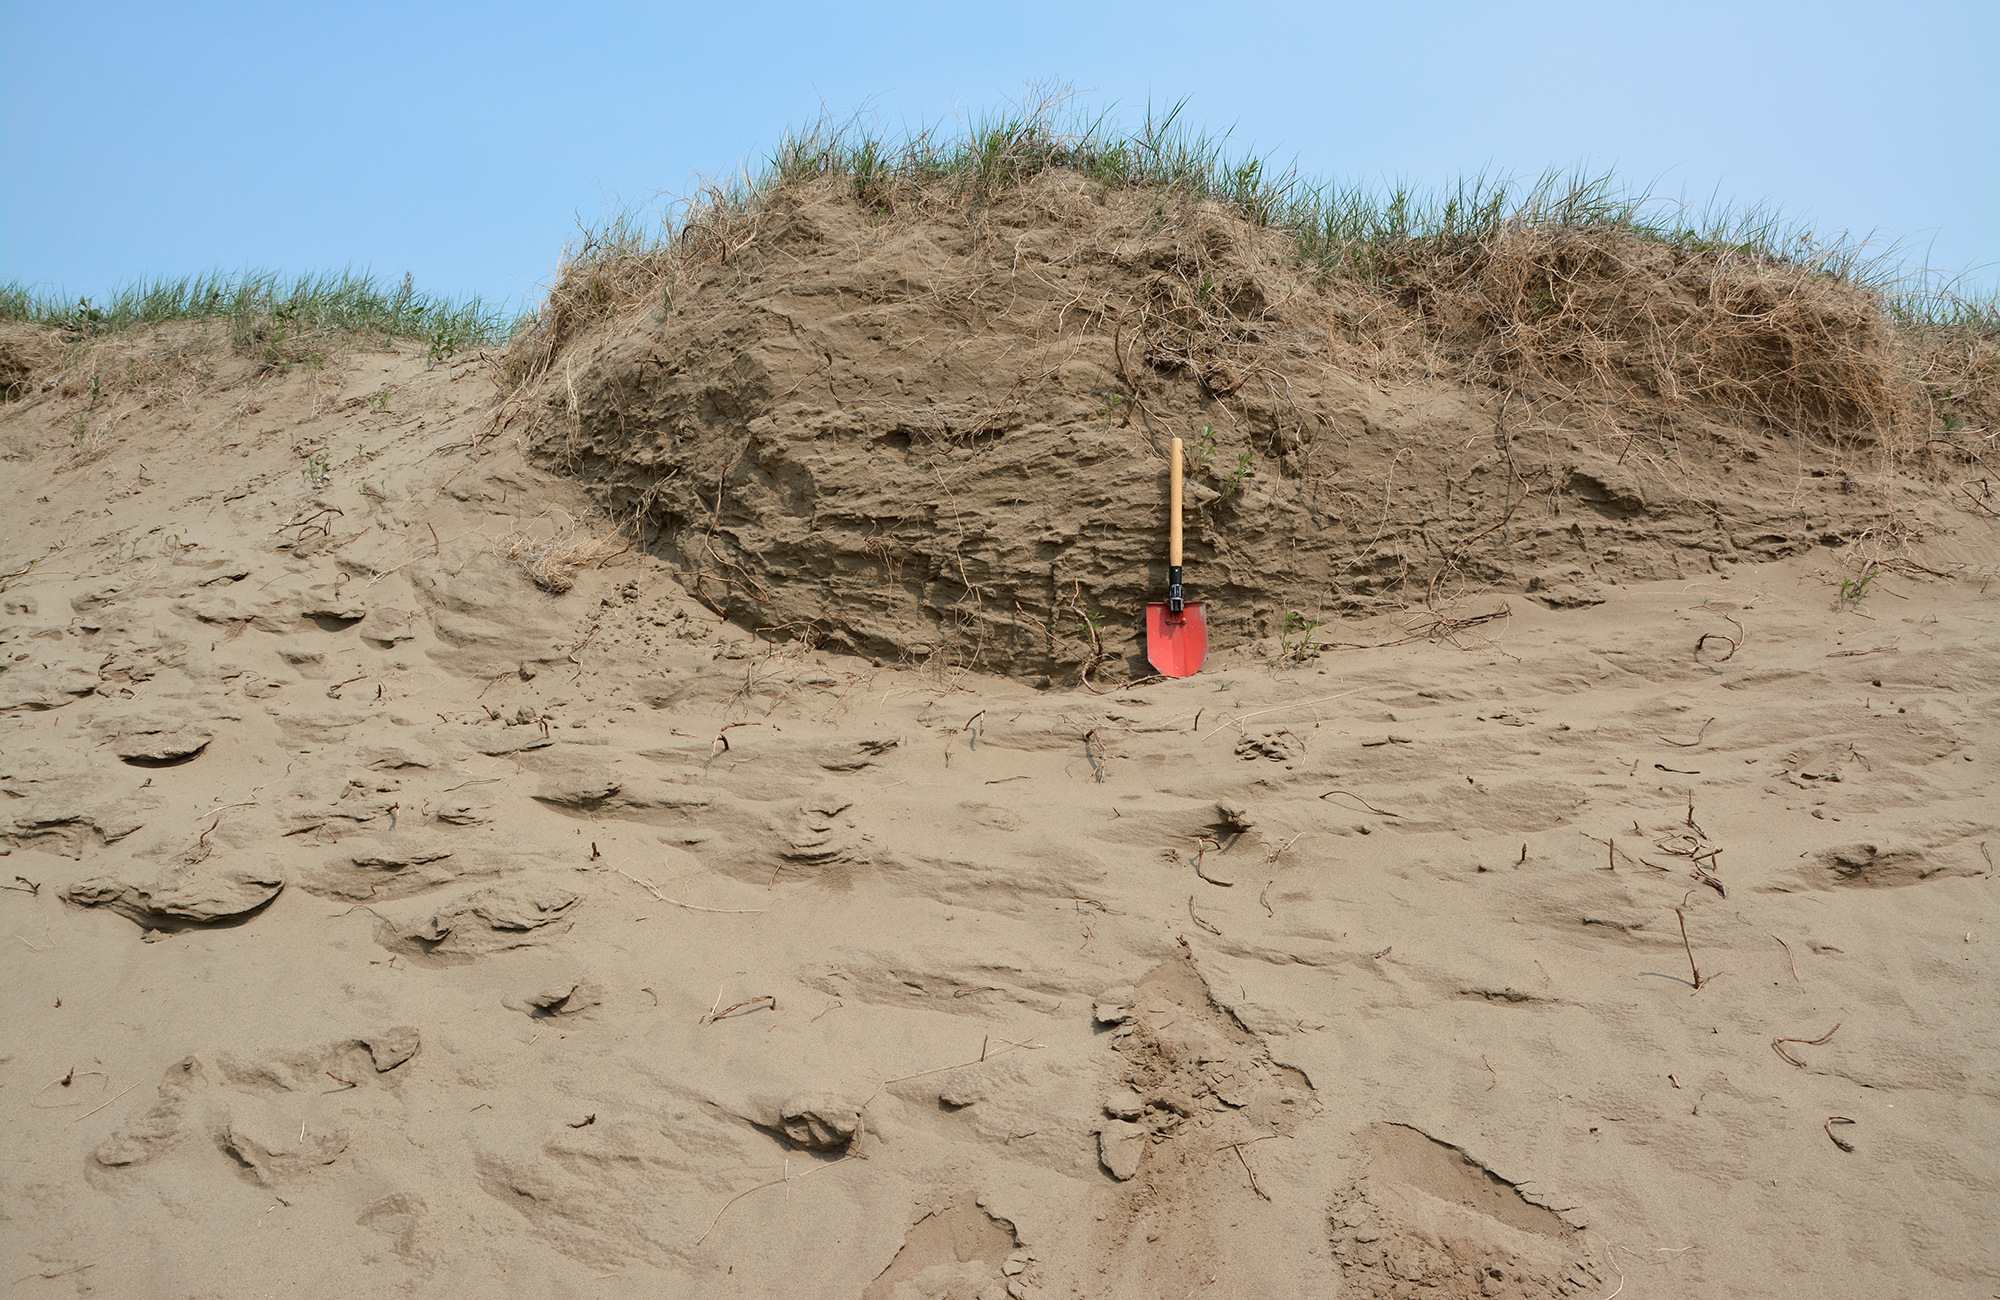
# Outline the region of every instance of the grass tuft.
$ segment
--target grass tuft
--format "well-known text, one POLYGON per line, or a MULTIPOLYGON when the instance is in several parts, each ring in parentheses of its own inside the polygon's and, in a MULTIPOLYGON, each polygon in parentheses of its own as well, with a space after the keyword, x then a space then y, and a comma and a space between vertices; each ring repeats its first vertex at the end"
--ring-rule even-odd
POLYGON ((553 594, 560 594, 573 589, 576 571, 585 567, 598 567, 629 550, 629 543, 593 537, 574 524, 547 537, 537 537, 527 532, 515 532, 500 540, 504 551, 538 587, 553 594))
POLYGON ((314 336, 343 335, 383 343, 404 340, 425 344, 433 360, 446 359, 467 348, 505 343, 516 322, 476 297, 461 299, 418 293, 408 275, 393 289, 369 276, 345 271, 287 277, 268 272, 220 273, 144 280, 118 290, 101 302, 87 297, 73 299, 36 291, 15 281, 0 283, 0 320, 24 321, 59 329, 76 341, 86 341, 127 330, 183 321, 228 321, 238 344, 314 336))
MULTIPOLYGON (((948 128, 931 126, 892 137, 859 117, 787 132, 759 169, 710 186, 655 218, 624 211, 568 246, 547 303, 517 338, 507 366, 517 385, 540 377, 575 333, 644 303, 670 308, 690 264, 729 260, 810 189, 842 191, 884 216, 975 210, 1056 169, 1084 176, 1111 190, 1147 190, 1168 199, 1216 204, 1257 227, 1285 236, 1299 264, 1325 285, 1338 281, 1392 295, 1465 299, 1483 296, 1493 274, 1522 286, 1537 276, 1557 284, 1599 253, 1643 245, 1688 268, 1684 286, 1775 273, 1774 281, 1852 290, 1876 300, 1887 322, 1994 340, 2000 313, 1994 294, 1967 300, 1920 276, 1913 284, 1898 250, 1844 237, 1828 239, 1766 207, 1692 206, 1631 189, 1611 173, 1551 171, 1527 181, 1474 174, 1433 190, 1398 184, 1385 190, 1314 180, 1265 156, 1231 151, 1229 138, 1188 126, 1183 101, 1145 113, 1135 131, 1116 127, 1109 113, 1077 113, 1066 87, 1035 87, 1020 105, 948 128)), ((1465 322, 1470 332, 1507 325, 1489 314, 1465 322)))
MULTIPOLYGON (((1610 397, 1702 402, 1744 413, 1776 427, 1840 439, 1885 437, 1918 421, 1931 450, 1994 424, 2000 299, 1909 268, 1899 248, 1818 232, 1765 206, 1693 205, 1632 188, 1610 173, 1552 171, 1526 180, 1475 174, 1434 189, 1348 185, 1318 180, 1186 123, 1185 101, 1145 113, 1135 130, 1074 110, 1066 89, 1042 87, 1006 111, 891 136, 865 119, 825 120, 785 135, 760 168, 713 185, 655 215, 626 210, 569 245, 543 307, 515 337, 503 360, 506 381, 522 396, 548 378, 573 339, 641 310, 664 311, 764 242, 817 237, 813 206, 830 198, 862 204, 873 221, 963 217, 978 223, 987 207, 1033 190, 1036 178, 1053 171, 1095 182, 1098 202, 1143 203, 1168 225, 1197 208, 1219 212, 1261 234, 1259 260, 1289 262, 1320 289, 1355 343, 1445 366, 1465 383, 1566 386, 1586 378, 1610 397)), ((1162 303, 1150 359, 1201 369, 1189 349, 1210 319, 1208 276, 1188 271, 1189 303, 1162 303)))
MULTIPOLYGON (((1113 188, 1146 188, 1225 205, 1247 221, 1292 235, 1302 262, 1367 283, 1391 283, 1406 265, 1486 243, 1507 231, 1558 229, 1622 234, 1692 253, 1726 253, 1813 271, 1902 298, 1906 270, 1900 251, 1842 237, 1829 240, 1763 206, 1693 209, 1684 202, 1632 190, 1610 173, 1550 171, 1525 182, 1476 174, 1430 190, 1401 184, 1385 189, 1318 181, 1264 157, 1229 152, 1229 137, 1191 128, 1184 121, 1185 101, 1146 112, 1137 130, 1116 130, 1108 113, 1074 113, 1066 89, 1038 87, 1022 105, 966 123, 953 134, 934 126, 891 137, 861 119, 822 121, 784 136, 759 170, 707 188, 651 229, 634 213, 622 213, 572 247, 564 267, 590 265, 661 251, 722 218, 756 211, 787 187, 834 179, 860 200, 883 209, 986 204, 1049 170, 1071 170, 1113 188)), ((1910 310, 1928 318, 1935 288, 1909 290, 1910 310)), ((1995 298, 1989 292, 1975 315, 1991 324, 1995 298)))

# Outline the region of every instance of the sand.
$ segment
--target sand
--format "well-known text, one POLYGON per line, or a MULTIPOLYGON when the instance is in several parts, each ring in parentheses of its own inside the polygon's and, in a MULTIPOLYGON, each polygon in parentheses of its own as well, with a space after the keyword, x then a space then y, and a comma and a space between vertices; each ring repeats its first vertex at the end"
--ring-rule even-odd
MULTIPOLYGON (((1487 330, 1530 354, 1503 360, 1423 342, 1473 291, 1369 293, 1301 266, 1289 241, 1209 205, 1167 205, 1145 190, 1110 191, 1058 170, 972 211, 883 214, 826 189, 784 192, 716 258, 681 243, 632 265, 571 268, 534 334, 508 352, 509 369, 531 377, 539 347, 561 345, 496 415, 546 465, 576 479, 642 548, 671 557, 690 595, 745 625, 890 662, 937 659, 1024 678, 1071 680, 1086 654, 1144 673, 1138 608, 1167 585, 1160 513, 1171 437, 1187 443, 1189 576, 1224 644, 1284 637, 1290 619, 1348 620, 1511 590, 1542 604, 1593 605, 1607 582, 1712 575, 1728 564, 1802 556, 1956 526, 1940 498, 1983 471, 1980 407, 1936 429, 1934 480, 1884 470, 1917 463, 1910 429, 1880 430, 1846 410, 1886 374, 1932 373, 1931 389, 1985 393, 1990 379, 1951 380, 1944 359, 1901 360, 1867 299, 1820 302, 1793 278, 1757 287, 1764 306, 1717 312, 1727 293, 1656 275, 1657 249, 1626 248, 1559 271, 1586 302, 1487 330), (665 283, 591 326, 560 329, 569 306, 642 271, 665 283), (1779 417, 1787 377, 1810 377, 1832 425, 1779 417), (1709 315, 1648 338, 1693 299, 1709 299, 1709 315), (1673 379, 1650 373, 1667 361, 1693 372, 1673 379)), ((1966 483, 1975 514, 1995 504, 1966 483)))
POLYGON ((1952 579, 1885 573, 1844 603, 1836 548, 1762 562, 1727 555, 1680 578, 1606 574, 1566 609, 1503 589, 1461 593, 1443 627, 1410 610, 1352 611, 1303 656, 1234 623, 1199 676, 1104 688, 978 673, 940 657, 831 653, 725 621, 498 426, 487 363, 367 353, 281 374, 233 361, 179 399, 94 406, 57 391, 5 408, 5 769, 6 1237, 15 1296, 767 1296, 929 1300, 1039 1296, 1982 1297, 2000 1293, 2000 1026, 1993 1012, 2000 532, 1968 514, 1909 551, 1952 579))

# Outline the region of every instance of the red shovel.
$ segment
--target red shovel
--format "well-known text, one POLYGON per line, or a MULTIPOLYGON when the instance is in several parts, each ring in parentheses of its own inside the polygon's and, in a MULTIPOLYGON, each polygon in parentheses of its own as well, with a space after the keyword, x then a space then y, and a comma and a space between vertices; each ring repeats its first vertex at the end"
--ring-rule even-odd
POLYGON ((1183 568, 1182 525, 1183 471, 1182 439, 1172 439, 1170 484, 1169 577, 1168 600, 1148 603, 1146 611, 1147 651, 1151 666, 1165 677, 1180 678, 1199 672, 1205 661, 1208 640, 1204 605, 1199 602, 1189 603, 1184 599, 1182 583, 1183 568))

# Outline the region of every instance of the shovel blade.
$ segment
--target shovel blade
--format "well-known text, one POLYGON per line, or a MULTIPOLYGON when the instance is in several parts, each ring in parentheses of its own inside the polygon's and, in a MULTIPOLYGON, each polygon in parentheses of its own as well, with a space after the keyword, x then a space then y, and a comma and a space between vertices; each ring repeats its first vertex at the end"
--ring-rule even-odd
POLYGON ((1180 614, 1171 613, 1165 601, 1148 603, 1146 614, 1148 660, 1155 671, 1166 677, 1177 678, 1191 675, 1201 670, 1206 658, 1208 639, 1204 605, 1199 602, 1188 602, 1180 614))

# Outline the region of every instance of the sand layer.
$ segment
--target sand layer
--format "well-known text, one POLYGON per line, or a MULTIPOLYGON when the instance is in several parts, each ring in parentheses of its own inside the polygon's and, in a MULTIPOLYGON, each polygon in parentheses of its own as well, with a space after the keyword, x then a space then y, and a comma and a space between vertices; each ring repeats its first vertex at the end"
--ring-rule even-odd
MULTIPOLYGON (((1883 401, 1869 385, 1893 367, 1879 318, 1785 280, 1722 312, 1728 275, 1706 284, 1597 253, 1549 280, 1565 304, 1533 325, 1487 323, 1507 346, 1463 355, 1437 343, 1438 312, 1311 276, 1280 238, 1210 206, 1169 204, 1058 172, 970 212, 888 215, 827 190, 784 191, 717 256, 686 255, 663 296, 571 337, 505 414, 544 464, 571 475, 709 609, 749 627, 878 658, 1072 679, 1085 653, 1106 655, 1113 677, 1144 668, 1136 609, 1166 587, 1162 516, 1171 437, 1187 442, 1189 582, 1227 645, 1283 635, 1289 624, 1392 611, 1498 588, 1556 608, 1599 602, 1605 583, 1712 575, 1724 565, 1830 551, 1934 511, 1941 488, 1884 471, 1899 460, 1852 404, 1883 401), (1772 413, 1809 389, 1838 416, 1827 429, 1772 413)), ((1975 456, 1943 431, 1914 450, 1972 464, 1975 456)), ((589 294, 587 266, 557 290, 589 294)))
MULTIPOLYGON (((1885 570, 1841 602, 1843 545, 1758 563, 1726 545, 1671 574, 1591 573, 1587 602, 1462 593, 1444 623, 1361 609, 1337 626, 1341 648, 1294 656, 1217 579, 1218 651, 1198 677, 1095 691, 978 674, 945 654, 882 664, 729 624, 680 582, 685 555, 636 551, 495 422, 485 366, 366 354, 284 375, 226 359, 180 393, 33 397, 5 408, 5 833, 7 1238, 19 1296, 797 1296, 904 1300, 1014 1296, 1989 1297, 2000 1274, 2000 1028, 1993 1013, 2000 536, 1991 522, 1941 513, 1902 553, 1951 579, 1885 570)), ((1135 562, 1097 601, 1126 644, 1153 575, 1135 562)), ((887 611, 866 650, 907 650, 921 621, 887 611)), ((1118 446, 1120 502, 1155 490, 1118 446)), ((858 585, 799 587, 822 608, 858 599, 858 585)))

